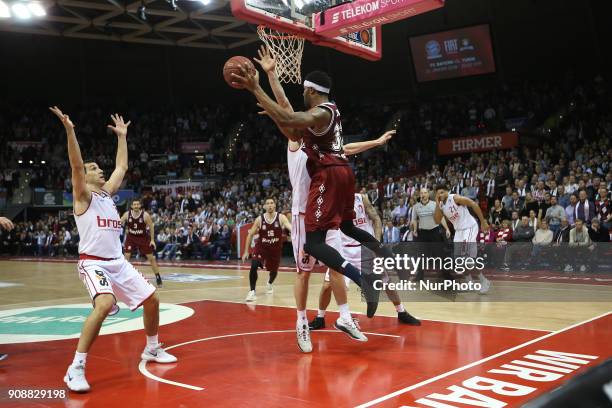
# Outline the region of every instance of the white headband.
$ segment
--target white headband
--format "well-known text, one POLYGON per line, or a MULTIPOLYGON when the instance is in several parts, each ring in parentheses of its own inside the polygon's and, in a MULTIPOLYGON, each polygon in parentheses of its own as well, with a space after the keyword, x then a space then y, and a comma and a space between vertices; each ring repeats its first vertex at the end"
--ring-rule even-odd
POLYGON ((326 88, 322 86, 316 84, 310 81, 306 80, 304 82, 304 86, 305 88, 308 87, 312 88, 319 92, 326 93, 324 94, 329 94, 330 92, 330 88, 326 88))

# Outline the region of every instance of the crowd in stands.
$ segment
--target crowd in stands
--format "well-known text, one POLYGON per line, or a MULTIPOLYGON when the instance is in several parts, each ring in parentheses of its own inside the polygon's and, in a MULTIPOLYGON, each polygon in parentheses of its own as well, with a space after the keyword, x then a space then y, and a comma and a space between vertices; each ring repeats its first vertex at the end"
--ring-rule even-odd
MULTIPOLYGON (((364 153, 352 160, 360 189, 378 209, 383 222, 383 239, 387 244, 411 240, 412 207, 418 200, 419 190, 424 187, 432 190, 438 184, 448 184, 450 191, 470 198, 478 203, 492 227, 488 233, 481 232, 481 242, 530 242, 535 248, 561 242, 579 245, 608 240, 612 224, 610 196, 612 189, 612 107, 608 85, 602 77, 577 85, 572 78, 553 84, 524 84, 475 95, 459 96, 404 105, 402 109, 380 106, 360 115, 365 110, 350 106, 344 118, 344 133, 367 139, 376 137, 392 124, 399 132, 387 147, 364 153), (507 119, 524 117, 522 127, 532 140, 514 149, 468 154, 446 158, 435 156, 435 140, 441 137, 468 135, 506 130, 507 119)), ((158 257, 167 259, 188 258, 218 259, 228 256, 232 231, 263 212, 262 203, 266 196, 276 197, 278 211, 289 212, 291 192, 285 165, 285 142, 276 133, 268 118, 247 110, 241 111, 243 127, 233 128, 238 133, 231 156, 226 148, 224 133, 232 123, 224 109, 202 108, 181 115, 160 113, 141 115, 130 129, 130 172, 125 186, 139 192, 155 224, 158 257), (151 152, 175 153, 182 136, 202 131, 211 142, 211 154, 222 163, 220 179, 200 190, 174 196, 147 189, 154 176, 175 169, 178 178, 190 178, 198 165, 191 156, 180 155, 176 163, 166 162, 161 167, 151 160, 151 152), (146 140, 147 152, 141 151, 146 140), (268 171, 254 173, 255 168, 268 171)), ((52 117, 45 118, 42 110, 28 118, 8 112, 0 113, 0 140, 44 140, 41 150, 0 153, 1 169, 16 169, 15 159, 31 153, 54 164, 47 169, 38 168, 34 183, 43 186, 69 190, 63 135, 52 117)), ((34 224, 17 222, 15 232, 2 234, 0 252, 15 254, 61 255, 75 252, 78 236, 72 221, 50 217, 34 224)), ((81 149, 108 169, 113 165, 115 144, 100 143, 95 134, 104 127, 106 119, 99 109, 75 115, 81 149)), ((5 171, 0 180, 5 186, 13 182, 5 171)))

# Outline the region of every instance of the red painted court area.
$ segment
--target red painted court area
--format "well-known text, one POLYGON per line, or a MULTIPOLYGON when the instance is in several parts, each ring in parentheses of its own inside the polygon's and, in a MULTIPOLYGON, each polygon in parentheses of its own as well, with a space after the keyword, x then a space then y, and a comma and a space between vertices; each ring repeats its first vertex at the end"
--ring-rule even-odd
MULTIPOLYGON (((196 311, 190 318, 160 328, 160 339, 180 360, 173 365, 140 364, 140 354, 144 345, 144 333, 134 332, 101 336, 89 354, 86 372, 93 391, 84 395, 70 394, 70 400, 11 403, 3 402, 2 407, 215 407, 219 406, 276 407, 431 406, 469 406, 464 403, 428 397, 433 394, 452 394, 447 387, 455 386, 470 390, 461 384, 477 375, 534 389, 521 396, 498 395, 492 390, 473 391, 515 406, 558 385, 585 368, 594 366, 611 354, 612 315, 608 314, 572 328, 554 333, 486 326, 425 321, 421 327, 400 326, 395 318, 377 317, 371 320, 360 316, 361 328, 369 337, 368 343, 359 343, 336 331, 313 332, 314 353, 306 355, 299 352, 294 338, 295 312, 290 308, 259 306, 252 308, 242 304, 208 301, 184 304, 196 311), (515 360, 521 360, 539 350, 545 350, 595 356, 591 358, 578 358, 585 363, 562 361, 566 357, 548 362, 529 360, 549 367, 545 372, 561 374, 560 378, 550 381, 528 381, 512 375, 487 372, 515 360)), ((7 388, 63 388, 62 378, 76 346, 76 340, 4 345, 2 351, 10 354, 10 358, 0 364, 0 378, 7 388)), ((337 314, 330 313, 326 321, 332 323, 337 314)), ((482 379, 480 384, 467 384, 487 388, 482 379)))

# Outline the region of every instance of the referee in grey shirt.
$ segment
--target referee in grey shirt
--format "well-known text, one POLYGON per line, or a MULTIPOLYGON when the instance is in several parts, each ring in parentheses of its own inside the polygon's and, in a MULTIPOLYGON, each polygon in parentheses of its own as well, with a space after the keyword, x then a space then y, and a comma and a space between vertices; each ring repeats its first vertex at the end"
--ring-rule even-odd
MULTIPOLYGON (((433 216, 436 205, 434 201, 430 200, 430 194, 428 188, 422 188, 420 191, 420 201, 414 207, 412 213, 412 221, 411 219, 414 234, 419 242, 440 242, 444 241, 443 237, 440 230, 440 225, 435 222, 433 216)), ((450 238, 450 231, 443 216, 442 221, 442 225, 446 232, 446 239, 450 238)))
MULTIPOLYGON (((436 207, 436 203, 430 199, 430 191, 426 188, 420 188, 420 202, 416 203, 412 212, 412 229, 417 242, 424 243, 440 243, 445 241, 440 229, 440 225, 434 221, 433 215, 436 207)), ((421 244, 420 252, 429 256, 438 256, 440 249, 436 244, 431 245, 421 244)), ((424 280, 424 269, 419 269, 414 277, 414 281, 424 280)), ((446 232, 446 239, 450 238, 450 231, 443 216, 441 223, 446 232)))

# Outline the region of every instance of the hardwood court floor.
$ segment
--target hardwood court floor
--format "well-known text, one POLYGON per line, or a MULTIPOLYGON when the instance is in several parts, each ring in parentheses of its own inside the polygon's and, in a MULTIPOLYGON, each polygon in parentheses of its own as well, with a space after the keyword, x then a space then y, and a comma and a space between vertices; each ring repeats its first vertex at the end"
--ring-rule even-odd
MULTIPOLYGON (((140 363, 139 356, 145 340, 138 315, 125 310, 107 324, 89 356, 87 373, 93 392, 60 400, 8 401, 7 389, 63 389, 62 377, 75 349, 80 325, 77 314, 86 314, 89 298, 76 273, 75 261, 0 260, 0 351, 11 355, 0 363, 0 405, 20 407, 214 407, 218 406, 265 407, 434 406, 461 406, 457 394, 449 400, 439 396, 479 375, 534 389, 514 398, 480 390, 483 395, 515 407, 611 356, 612 302, 463 302, 435 301, 404 303, 411 313, 424 320, 422 327, 399 326, 392 304, 381 304, 376 318, 359 317, 362 330, 368 333, 368 343, 357 343, 333 329, 313 333, 313 354, 300 354, 295 343, 292 268, 284 268, 277 279, 273 296, 263 293, 267 272, 260 273, 257 305, 245 305, 243 300, 248 290, 248 266, 239 263, 163 265, 162 274, 184 282, 167 281, 159 292, 162 303, 160 338, 179 358, 179 363, 168 366, 140 363), (490 374, 490 370, 520 358, 537 362, 544 358, 550 370, 549 381, 532 382, 505 374, 490 374), (538 355, 542 350, 584 355, 581 357, 538 355), (56 341, 42 341, 48 333, 56 334, 56 341)), ((566 283, 552 279, 535 282, 497 278, 493 287, 511 287, 537 300, 549 292, 598 294, 594 299, 612 298, 612 286, 604 279, 589 283, 566 283)), ((308 308, 316 309, 322 274, 312 274, 308 308)), ((350 293, 351 310, 366 311, 355 288, 350 293)), ((334 321, 335 312, 327 317, 328 326, 334 321)))

